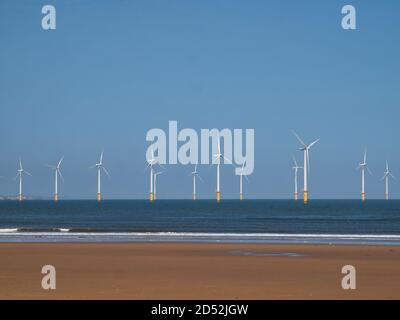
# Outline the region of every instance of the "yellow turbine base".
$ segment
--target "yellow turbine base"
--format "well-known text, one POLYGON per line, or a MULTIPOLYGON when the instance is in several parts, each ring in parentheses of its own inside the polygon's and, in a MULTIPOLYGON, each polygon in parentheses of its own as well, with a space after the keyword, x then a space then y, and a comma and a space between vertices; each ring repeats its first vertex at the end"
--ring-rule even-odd
POLYGON ((101 200, 101 193, 97 193, 97 201, 100 202, 101 200))
POLYGON ((240 200, 243 200, 243 193, 240 193, 240 200))
POLYGON ((58 193, 54 194, 54 201, 57 202, 59 198, 58 199, 58 194, 56 194, 58 193))
POLYGON ((294 193, 294 200, 297 201, 298 199, 298 193, 294 193))
POLYGON ((388 200, 389 200, 389 194, 387 193, 385 193, 385 199, 388 200))
POLYGON ((21 194, 19 194, 18 200, 21 201, 23 201, 23 195, 21 194))
POLYGON ((364 191, 361 195, 362 202, 366 201, 365 200, 365 195, 364 191))
POLYGON ((150 202, 153 202, 155 200, 153 192, 150 192, 149 198, 150 202))
POLYGON ((220 197, 220 192, 216 192, 216 198, 217 202, 220 202, 221 198, 220 197))
POLYGON ((304 205, 305 204, 309 203, 308 202, 308 191, 304 191, 303 194, 304 205))
POLYGON ((196 194, 194 192, 193 197, 193 198, 191 199, 196 200, 196 194))

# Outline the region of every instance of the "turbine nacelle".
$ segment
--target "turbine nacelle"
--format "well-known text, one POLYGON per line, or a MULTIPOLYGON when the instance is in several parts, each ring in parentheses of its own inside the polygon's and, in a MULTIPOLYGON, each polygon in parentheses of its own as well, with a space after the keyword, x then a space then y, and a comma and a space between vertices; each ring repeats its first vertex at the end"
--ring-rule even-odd
POLYGON ((386 164, 386 170, 384 172, 384 176, 383 174, 382 180, 383 180, 390 177, 394 179, 396 182, 397 180, 397 178, 390 172, 389 167, 387 161, 386 164))
POLYGON ((22 176, 23 173, 28 174, 26 175, 32 176, 32 174, 31 174, 24 169, 23 170, 21 158, 19 161, 19 169, 17 169, 17 178, 19 174, 19 176, 22 176))
MULTIPOLYGON (((101 169, 105 172, 108 177, 110 177, 110 176, 106 168, 104 167, 103 162, 103 157, 104 151, 101 152, 101 153, 99 162, 97 163, 93 166, 90 168, 97 168, 98 170, 102 170, 101 169)), ((62 160, 62 158, 59 163, 60 165, 62 160)))

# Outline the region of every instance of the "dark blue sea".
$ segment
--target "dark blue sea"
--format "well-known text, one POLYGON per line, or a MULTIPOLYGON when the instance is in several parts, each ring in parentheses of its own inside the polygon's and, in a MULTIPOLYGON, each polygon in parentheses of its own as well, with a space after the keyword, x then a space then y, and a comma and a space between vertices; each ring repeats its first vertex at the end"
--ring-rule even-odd
POLYGON ((133 241, 208 242, 285 243, 321 243, 400 244, 400 201, 369 200, 363 204, 357 200, 314 200, 305 206, 301 201, 285 200, 247 200, 243 201, 225 200, 218 204, 212 200, 158 200, 153 203, 143 200, 112 200, 100 202, 80 200, 55 202, 51 201, 0 201, 0 242, 83 242, 114 241, 127 242, 133 241))

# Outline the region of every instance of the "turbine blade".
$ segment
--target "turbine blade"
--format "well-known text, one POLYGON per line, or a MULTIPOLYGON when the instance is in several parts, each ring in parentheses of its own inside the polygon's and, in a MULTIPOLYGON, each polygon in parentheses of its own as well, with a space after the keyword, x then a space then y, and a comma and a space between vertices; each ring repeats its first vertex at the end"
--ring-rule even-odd
POLYGON ((373 175, 370 169, 366 166, 365 166, 368 172, 372 177, 373 175))
POLYGON ((101 166, 101 167, 107 175, 109 178, 110 176, 110 175, 104 166, 101 166))
POLYGON ((62 180, 62 183, 64 183, 64 180, 63 175, 62 175, 60 170, 58 169, 57 168, 57 172, 60 176, 62 180))
POLYGON ((299 167, 298 166, 295 156, 294 158, 294 154, 292 157, 295 167, 299 167))
POLYGON ((165 167, 159 163, 157 163, 161 168, 165 169, 165 167))
POLYGON ((25 170, 23 170, 24 173, 30 176, 32 176, 32 174, 25 170))
POLYGON ((57 167, 59 168, 64 158, 64 156, 62 156, 62 157, 59 161, 57 167))
POLYGON ((306 145, 303 141, 298 135, 295 131, 292 130, 292 132, 300 143, 305 147, 306 147, 306 145))
POLYGON ((104 151, 102 151, 100 157, 100 162, 98 163, 102 164, 103 156, 104 151))
POLYGON ((315 144, 318 142, 319 142, 320 139, 318 137, 318 139, 314 141, 310 144, 309 143, 308 149, 309 149, 315 144))
POLYGON ((210 166, 212 166, 218 164, 217 159, 218 161, 221 157, 221 154, 217 154, 219 155, 214 155, 215 159, 211 162, 210 166))
POLYGON ((364 154, 364 165, 366 163, 367 151, 366 147, 365 149, 364 154))
POLYGON ((231 162, 230 164, 232 164, 232 161, 233 160, 231 160, 223 155, 222 154, 222 158, 227 161, 231 162))

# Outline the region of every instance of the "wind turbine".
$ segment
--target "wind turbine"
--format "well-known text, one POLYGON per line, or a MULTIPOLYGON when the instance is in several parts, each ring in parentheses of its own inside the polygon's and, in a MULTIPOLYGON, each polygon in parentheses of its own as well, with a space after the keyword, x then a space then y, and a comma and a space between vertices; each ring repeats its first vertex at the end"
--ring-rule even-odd
POLYGON ((157 176, 163 173, 163 171, 159 172, 155 172, 154 170, 153 174, 154 180, 154 200, 156 200, 157 194, 156 196, 157 180, 157 176))
POLYGON ((212 164, 213 166, 216 162, 217 172, 216 191, 216 198, 217 202, 220 202, 220 170, 221 158, 230 161, 221 153, 220 146, 220 139, 218 136, 218 153, 216 154, 214 154, 214 161, 212 164))
POLYGON ((62 180, 63 181, 64 181, 63 177, 61 173, 61 164, 64 158, 64 156, 62 156, 62 157, 59 161, 57 165, 47 165, 47 166, 55 171, 55 184, 54 201, 57 202, 58 200, 58 176, 60 176, 62 180))
POLYGON ((300 146, 300 150, 304 152, 304 162, 303 166, 304 174, 304 178, 303 197, 304 203, 307 204, 308 202, 308 182, 309 162, 309 151, 312 146, 317 143, 320 139, 318 139, 309 144, 305 144, 301 138, 293 131, 293 133, 302 146, 301 148, 300 146))
POLYGON ((101 152, 101 153, 99 162, 90 168, 97 168, 97 201, 100 202, 101 200, 101 170, 102 170, 106 173, 109 178, 110 176, 103 164, 103 155, 104 151, 101 152))
POLYGON ((239 172, 240 180, 240 200, 243 200, 243 175, 248 181, 247 175, 244 174, 244 166, 246 162, 246 159, 243 163, 241 168, 240 169, 240 174, 239 172))
POLYGON ((298 165, 298 164, 294 156, 293 155, 293 160, 294 164, 293 168, 295 176, 294 177, 295 187, 294 198, 297 202, 298 198, 298 170, 304 168, 299 166, 298 165))
POLYGON ((366 157, 367 159, 367 150, 365 149, 363 161, 364 162, 360 163, 357 169, 361 169, 361 194, 362 202, 366 201, 365 200, 365 170, 367 170, 372 176, 372 173, 368 167, 367 166, 366 157))
POLYGON ((17 170, 17 174, 16 178, 19 177, 19 198, 18 196, 19 201, 23 201, 23 194, 22 190, 23 178, 23 174, 28 174, 26 175, 32 176, 30 173, 23 169, 21 158, 19 160, 19 169, 17 170))
POLYGON ((155 150, 151 149, 151 158, 149 159, 147 159, 148 164, 146 168, 150 168, 150 191, 149 198, 150 202, 154 201, 155 200, 154 195, 153 181, 154 169, 153 167, 156 163, 156 161, 154 157, 154 151, 155 150))
POLYGON ((385 199, 388 200, 389 200, 389 177, 390 177, 397 181, 397 180, 389 170, 388 162, 386 160, 386 169, 382 178, 383 181, 385 178, 385 199))
POLYGON ((193 177, 193 200, 196 200, 197 199, 196 186, 196 177, 198 177, 201 181, 202 179, 197 170, 197 165, 196 163, 195 168, 193 172, 191 172, 191 174, 193 177))

